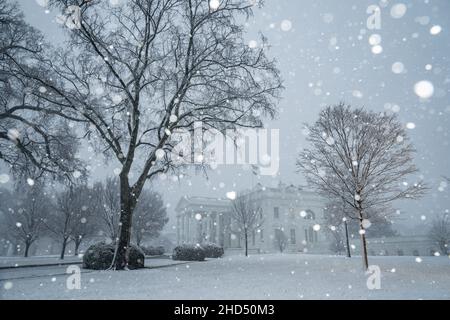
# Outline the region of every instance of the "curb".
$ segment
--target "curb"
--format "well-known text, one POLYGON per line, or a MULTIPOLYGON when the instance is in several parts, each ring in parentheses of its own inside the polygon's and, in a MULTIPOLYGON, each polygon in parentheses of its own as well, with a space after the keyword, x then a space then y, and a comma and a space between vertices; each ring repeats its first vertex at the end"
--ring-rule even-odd
POLYGON ((30 267, 41 267, 56 266, 60 266, 78 264, 82 264, 82 261, 76 261, 72 262, 61 262, 57 263, 41 264, 32 264, 26 265, 8 266, 0 266, 0 270, 9 269, 25 268, 30 267))

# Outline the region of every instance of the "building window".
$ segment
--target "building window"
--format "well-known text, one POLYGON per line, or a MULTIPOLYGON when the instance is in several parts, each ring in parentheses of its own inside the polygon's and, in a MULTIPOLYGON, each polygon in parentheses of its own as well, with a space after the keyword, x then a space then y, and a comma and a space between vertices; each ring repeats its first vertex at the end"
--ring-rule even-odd
POLYGON ((275 219, 279 219, 279 207, 274 207, 274 217, 275 219))
POLYGON ((260 240, 263 241, 264 239, 263 231, 261 228, 260 233, 260 240))
POLYGON ((304 229, 304 233, 305 237, 304 236, 305 242, 308 242, 308 229, 304 229))
POLYGON ((309 242, 312 243, 314 242, 314 231, 312 227, 310 227, 309 230, 309 242))
POLYGON ((291 229, 290 232, 290 240, 291 244, 296 244, 296 236, 295 229, 291 229))
POLYGON ((316 217, 314 212, 313 211, 308 209, 307 211, 306 209, 307 214, 306 218, 310 220, 315 220, 316 217))

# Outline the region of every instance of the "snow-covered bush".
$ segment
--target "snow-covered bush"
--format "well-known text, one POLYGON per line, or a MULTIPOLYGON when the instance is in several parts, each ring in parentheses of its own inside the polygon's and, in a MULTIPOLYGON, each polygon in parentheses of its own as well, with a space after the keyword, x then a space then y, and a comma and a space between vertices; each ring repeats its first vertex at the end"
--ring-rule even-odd
POLYGON ((204 243, 200 245, 205 251, 205 256, 208 258, 219 258, 223 256, 224 254, 224 248, 214 243, 204 243))
POLYGON ((163 255, 165 252, 165 250, 163 246, 153 247, 155 246, 142 246, 140 247, 145 254, 146 255, 150 256, 154 256, 163 255))
MULTIPOLYGON (((113 260, 115 248, 115 244, 108 244, 104 242, 100 242, 90 246, 86 251, 83 257, 83 268, 88 269, 100 270, 104 270, 108 269, 111 265, 113 260)), ((145 256, 142 250, 138 247, 134 245, 130 245, 129 252, 128 268, 133 269, 144 268, 145 256)))
POLYGON ((203 261, 205 258, 205 251, 201 246, 197 245, 188 244, 184 244, 178 246, 174 248, 172 258, 173 260, 190 261, 203 261))

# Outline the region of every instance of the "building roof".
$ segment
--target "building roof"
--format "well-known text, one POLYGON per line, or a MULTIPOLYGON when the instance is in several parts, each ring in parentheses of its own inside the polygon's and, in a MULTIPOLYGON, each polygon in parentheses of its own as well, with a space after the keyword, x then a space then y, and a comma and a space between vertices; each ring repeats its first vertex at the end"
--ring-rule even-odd
MULTIPOLYGON (((277 197, 281 193, 283 197, 287 196, 292 197, 299 197, 303 198, 305 196, 314 198, 318 197, 317 193, 308 190, 303 187, 290 184, 290 185, 279 183, 277 187, 266 187, 259 183, 254 188, 242 192, 241 195, 247 195, 256 193, 261 195, 263 197, 277 197)), ((175 209, 175 211, 179 213, 187 209, 194 208, 198 209, 198 207, 204 206, 209 208, 214 207, 218 209, 229 209, 231 204, 231 200, 224 198, 220 198, 197 196, 184 196, 179 201, 175 209)))

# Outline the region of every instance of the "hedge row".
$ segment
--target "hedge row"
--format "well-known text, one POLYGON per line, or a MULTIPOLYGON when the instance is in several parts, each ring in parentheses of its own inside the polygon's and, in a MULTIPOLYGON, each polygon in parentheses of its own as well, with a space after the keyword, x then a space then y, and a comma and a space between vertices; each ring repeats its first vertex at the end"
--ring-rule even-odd
POLYGON ((172 258, 173 260, 188 261, 202 261, 206 258, 219 258, 223 256, 224 252, 223 248, 213 243, 206 243, 199 245, 187 244, 183 244, 176 247, 173 252, 172 258))

